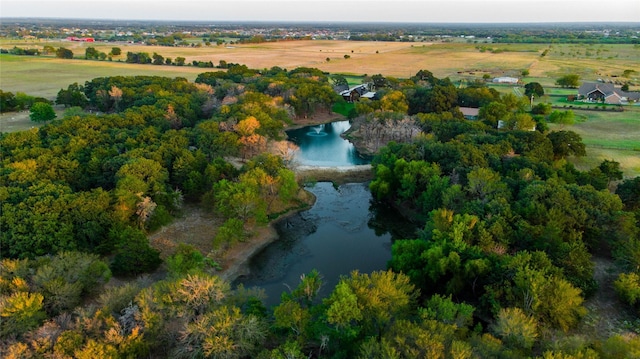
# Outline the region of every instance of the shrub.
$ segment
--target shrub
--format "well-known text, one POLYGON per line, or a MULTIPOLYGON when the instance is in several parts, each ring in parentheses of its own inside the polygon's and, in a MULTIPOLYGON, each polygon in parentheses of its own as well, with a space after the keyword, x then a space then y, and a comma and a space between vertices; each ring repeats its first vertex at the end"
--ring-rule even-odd
POLYGON ((114 275, 121 276, 132 276, 153 271, 160 265, 161 261, 158 251, 150 246, 147 237, 140 231, 126 226, 120 233, 120 240, 116 247, 116 252, 110 267, 114 275))
POLYGON ((46 317, 43 307, 43 302, 44 298, 42 294, 38 293, 16 292, 12 296, 0 298, 0 337, 6 337, 12 335, 20 335, 30 330, 39 326, 46 317))
POLYGON ((31 280, 44 296, 45 307, 50 314, 55 314, 72 308, 80 304, 83 295, 94 292, 98 286, 107 282, 110 278, 111 274, 107 266, 97 255, 78 252, 62 252, 49 260, 45 258, 41 259, 42 264, 37 269, 35 274, 31 280))
POLYGON ((204 257, 201 252, 191 245, 180 243, 175 253, 168 258, 167 259, 167 266, 170 273, 174 275, 179 276, 195 271, 203 270, 205 264, 204 257))
POLYGON ((30 111, 30 120, 36 122, 44 122, 52 120, 56 118, 56 115, 52 105, 42 102, 36 102, 31 106, 30 111))
POLYGON ((218 230, 218 232, 214 240, 214 246, 218 247, 222 244, 229 245, 233 244, 239 241, 243 241, 244 237, 244 223, 240 219, 234 218, 229 218, 218 230))

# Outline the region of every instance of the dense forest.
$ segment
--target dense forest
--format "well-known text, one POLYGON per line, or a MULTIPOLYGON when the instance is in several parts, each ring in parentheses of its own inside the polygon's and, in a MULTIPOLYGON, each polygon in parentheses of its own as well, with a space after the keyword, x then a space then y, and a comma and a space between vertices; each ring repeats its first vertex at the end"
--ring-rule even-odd
POLYGON ((498 93, 477 82, 461 89, 423 69, 410 79, 394 79, 375 74, 370 79, 377 91, 376 100, 361 99, 347 113, 362 134, 379 142, 373 164, 375 177, 369 186, 376 200, 388 202, 423 228, 415 237, 394 242, 388 271, 345 275, 326 298, 317 298, 323 275, 315 271, 302 276, 299 286, 282 295, 279 306, 265 308, 258 290, 233 287, 215 275, 217 265, 191 245, 183 244, 163 262, 168 275, 159 281, 140 274, 154 272, 162 262, 158 251, 150 246, 146 235, 171 221, 186 203, 196 203, 225 219, 212 240, 219 247, 245 240, 252 228, 269 222, 285 209, 299 207, 300 187, 290 166, 292 149, 284 139, 284 127, 343 101, 331 86, 345 80, 311 68, 256 70, 234 64, 225 71, 201 73, 193 84, 185 79, 137 76, 100 78, 59 90, 57 103, 68 107, 63 117, 33 130, 1 134, 0 221, 0 351, 4 358, 58 357, 63 358, 510 358, 632 358, 640 356, 640 339, 627 327, 605 338, 581 334, 577 328, 587 311, 583 301, 597 291, 592 256, 614 258, 622 273, 614 284, 619 296, 635 313, 640 307, 640 178, 623 180, 617 161, 605 161, 589 171, 578 171, 566 158, 586 154, 579 135, 567 130, 548 131, 549 112, 531 114, 526 99, 498 93), (480 107, 479 121, 465 120, 458 106, 480 107), (113 275, 124 281, 122 285, 104 287, 113 275), (242 158, 243 167, 231 165, 232 158, 242 158))

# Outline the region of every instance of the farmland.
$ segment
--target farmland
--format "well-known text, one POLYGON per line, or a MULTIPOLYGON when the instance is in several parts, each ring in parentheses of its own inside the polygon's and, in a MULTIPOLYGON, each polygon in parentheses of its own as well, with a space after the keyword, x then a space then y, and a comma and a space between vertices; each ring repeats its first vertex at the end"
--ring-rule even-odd
POLYGON ((73 82, 81 82, 100 76, 143 74, 185 77, 192 80, 199 73, 208 70, 191 66, 182 67, 129 64, 123 63, 127 52, 157 53, 166 58, 184 57, 187 65, 197 61, 211 62, 216 65, 221 61, 244 64, 250 68, 261 69, 276 66, 289 69, 297 67, 315 67, 327 72, 350 75, 381 74, 389 77, 408 78, 421 69, 427 69, 439 77, 449 77, 453 79, 481 79, 484 74, 492 76, 519 76, 523 70, 529 70, 531 81, 540 80, 544 87, 553 85, 555 78, 567 73, 577 73, 585 80, 620 77, 625 69, 640 69, 640 48, 633 45, 592 45, 593 51, 582 50, 576 45, 516 44, 500 44, 500 52, 482 51, 481 45, 473 43, 357 42, 353 41, 308 40, 195 47, 164 47, 122 43, 88 43, 30 40, 26 41, 4 40, 0 42, 0 48, 10 49, 15 46, 23 48, 42 48, 46 45, 54 47, 64 46, 73 51, 76 59, 72 60, 55 59, 53 55, 34 57, 3 55, 0 75, 2 88, 7 91, 22 91, 53 98, 59 88, 73 82), (82 61, 86 48, 91 46, 99 51, 107 53, 115 46, 122 48, 122 55, 114 57, 112 61, 82 61), (540 56, 546 49, 551 49, 545 57, 540 56))
MULTIPOLYGON (((58 91, 74 82, 83 83, 96 77, 107 76, 151 75, 173 77, 184 77, 192 82, 199 73, 219 70, 191 66, 193 61, 211 62, 216 65, 221 61, 244 64, 251 68, 261 69, 276 66, 288 69, 299 67, 314 67, 330 73, 345 75, 350 84, 358 84, 363 75, 382 74, 387 77, 408 78, 421 69, 429 69, 435 76, 468 81, 482 79, 483 75, 496 76, 521 76, 522 71, 528 70, 529 74, 523 82, 538 81, 545 87, 547 94, 541 100, 559 107, 581 108, 592 106, 566 102, 566 95, 573 94, 576 90, 555 88, 555 79, 563 74, 576 73, 584 80, 608 79, 629 81, 638 88, 638 71, 632 74, 636 77, 622 78, 624 71, 630 69, 640 69, 640 46, 620 44, 585 45, 565 44, 493 44, 458 42, 434 43, 333 41, 327 40, 308 40, 193 47, 164 47, 125 43, 90 43, 42 40, 5 40, 0 41, 0 48, 10 49, 15 46, 20 48, 67 47, 74 52, 74 59, 57 59, 53 55, 29 56, 1 55, 0 86, 4 91, 19 92, 54 99, 58 91), (124 62, 127 52, 157 53, 167 58, 185 57, 187 66, 180 66, 131 64, 124 62), (83 60, 86 48, 90 46, 106 54, 115 46, 122 48, 122 54, 109 61, 83 60)), ((570 128, 582 136, 588 147, 588 157, 577 162, 580 167, 591 167, 603 158, 614 158, 621 162, 627 176, 640 174, 637 139, 640 135, 639 111, 635 109, 621 113, 586 111, 577 111, 578 123, 570 128)), ((11 126, 3 116, 3 129, 28 128, 31 125, 11 126)), ((512 93, 512 86, 494 86, 502 93, 512 93)))

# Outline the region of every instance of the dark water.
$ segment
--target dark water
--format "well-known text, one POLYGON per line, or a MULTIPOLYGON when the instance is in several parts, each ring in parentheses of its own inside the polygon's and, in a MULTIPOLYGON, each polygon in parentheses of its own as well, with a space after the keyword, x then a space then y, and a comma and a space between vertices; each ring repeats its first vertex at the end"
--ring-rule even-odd
POLYGON ((370 158, 361 156, 355 148, 352 143, 339 136, 351 127, 349 121, 339 121, 331 123, 306 127, 299 129, 287 131, 287 134, 290 140, 300 147, 300 152, 297 157, 298 163, 302 165, 315 166, 350 166, 370 163, 370 158))
POLYGON ((250 265, 251 274, 236 281, 248 287, 256 286, 264 289, 268 297, 265 304, 271 306, 279 303, 281 293, 297 286, 301 275, 317 269, 324 278, 324 285, 319 297, 326 297, 337 283, 341 275, 347 275, 354 270, 369 273, 373 271, 386 269, 387 262, 391 257, 391 249, 392 239, 405 238, 414 238, 415 226, 405 221, 391 209, 372 202, 367 183, 354 183, 342 185, 336 188, 330 183, 322 182, 308 188, 317 198, 316 204, 310 209, 280 222, 276 226, 280 239, 253 258, 250 265))

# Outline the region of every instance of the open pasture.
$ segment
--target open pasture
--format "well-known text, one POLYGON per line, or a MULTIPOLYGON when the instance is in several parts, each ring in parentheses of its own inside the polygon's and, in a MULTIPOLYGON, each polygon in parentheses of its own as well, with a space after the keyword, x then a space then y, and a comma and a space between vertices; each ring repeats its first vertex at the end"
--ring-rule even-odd
POLYGON ((3 54, 0 58, 0 87, 3 91, 18 92, 23 92, 33 96, 39 96, 54 100, 59 90, 75 82, 81 84, 96 77, 113 76, 154 75, 172 77, 181 76, 193 81, 203 70, 195 67, 158 66, 121 63, 119 62, 59 59, 51 57, 37 57, 19 56, 3 54))
POLYGON ((351 75, 376 74, 407 79, 421 69, 428 69, 438 77, 449 77, 453 79, 481 79, 484 74, 492 76, 519 76, 523 70, 529 70, 531 79, 540 80, 543 86, 552 86, 558 76, 569 73, 578 73, 583 80, 618 77, 627 69, 636 69, 634 76, 640 77, 640 48, 632 45, 593 45, 591 50, 580 50, 585 46, 571 45, 522 44, 425 43, 395 42, 373 42, 310 40, 271 42, 256 44, 246 44, 194 47, 166 47, 124 43, 85 43, 62 41, 51 42, 30 40, 21 42, 7 40, 0 42, 0 48, 9 49, 15 46, 26 48, 41 48, 47 45, 56 47, 65 46, 74 52, 76 60, 58 60, 51 57, 21 57, 13 59, 4 55, 2 60, 1 75, 3 89, 10 91, 15 87, 20 91, 28 91, 32 85, 37 95, 41 94, 48 81, 55 87, 55 91, 61 87, 60 83, 67 84, 101 76, 140 74, 152 74, 193 78, 198 73, 212 70, 186 66, 182 67, 127 64, 123 63, 127 52, 148 52, 151 56, 155 52, 166 58, 184 57, 187 64, 197 61, 211 62, 216 65, 222 60, 259 69, 277 66, 288 69, 299 67, 315 67, 327 72, 351 75), (89 45, 107 54, 114 47, 121 47, 122 55, 113 58, 113 62, 80 60, 89 45), (480 50, 479 46, 489 46, 500 51, 496 53, 480 50), (541 56, 545 50, 549 50, 547 56, 541 56))

